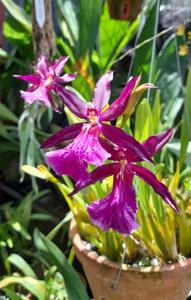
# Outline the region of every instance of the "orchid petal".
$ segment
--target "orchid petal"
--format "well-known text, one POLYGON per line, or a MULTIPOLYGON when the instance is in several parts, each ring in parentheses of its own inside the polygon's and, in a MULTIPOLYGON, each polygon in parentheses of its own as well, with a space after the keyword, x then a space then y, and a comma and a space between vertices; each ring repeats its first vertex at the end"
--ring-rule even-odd
POLYGON ((60 97, 64 104, 77 116, 84 119, 87 119, 87 114, 88 104, 77 96, 74 92, 70 91, 60 87, 57 87, 57 93, 60 97))
POLYGON ((173 208, 176 212, 179 212, 179 210, 176 204, 166 186, 158 180, 152 172, 145 168, 141 166, 131 165, 131 170, 135 172, 135 174, 145 181, 148 184, 152 187, 154 191, 160 195, 169 206, 173 208))
POLYGON ((51 105, 53 110, 58 113, 60 113, 60 110, 59 110, 54 102, 54 101, 50 92, 47 92, 48 99, 50 104, 51 105))
POLYGON ((50 152, 47 155, 47 161, 52 167, 58 175, 67 175, 71 176, 75 180, 81 179, 81 180, 87 177, 87 164, 90 163, 96 165, 100 165, 111 155, 105 151, 101 146, 99 142, 98 138, 100 131, 99 127, 95 125, 93 126, 90 124, 84 124, 84 125, 80 133, 73 142, 63 149, 50 152))
POLYGON ((151 136, 145 141, 142 144, 144 148, 148 153, 151 157, 153 156, 160 151, 163 146, 167 143, 172 136, 173 134, 173 129, 169 129, 165 131, 155 135, 151 136))
POLYGON ((94 125, 90 124, 86 124, 85 123, 81 132, 77 137, 75 140, 76 149, 81 157, 81 159, 85 160, 88 163, 93 164, 97 166, 101 165, 102 163, 110 157, 110 155, 100 144, 99 139, 100 129, 100 125, 94 125))
POLYGON ((69 73, 63 75, 63 76, 56 78, 56 81, 59 83, 64 83, 73 81, 76 77, 76 75, 74 74, 67 74, 69 73))
POLYGON ((76 181, 87 177, 87 163, 83 160, 81 158, 76 152, 72 151, 70 151, 71 145, 70 145, 66 147, 66 148, 53 151, 47 153, 46 156, 47 163, 49 164, 58 176, 63 175, 67 175, 72 177, 76 181))
MULTIPOLYGON (((173 129, 169 129, 164 132, 159 133, 150 137, 142 143, 141 144, 150 157, 151 157, 158 153, 164 145, 168 142, 171 137, 173 133, 173 129)), ((133 153, 128 149, 126 152, 126 156, 130 158, 129 161, 130 162, 140 162, 143 160, 138 156, 137 156, 135 152, 133 153)))
POLYGON ((39 85, 41 80, 40 81, 40 76, 36 74, 32 75, 34 74, 30 74, 28 75, 14 75, 15 78, 23 80, 27 82, 35 85, 39 85))
POLYGON ((124 158, 127 158, 129 163, 132 161, 133 162, 142 161, 139 156, 137 157, 134 150, 128 148, 128 150, 111 143, 107 140, 102 138, 99 138, 101 146, 109 153, 111 154, 109 160, 118 161, 122 158, 121 156, 123 155, 124 158))
MULTIPOLYGON (((110 125, 102 124, 102 129, 101 131, 104 136, 109 140, 115 144, 121 147, 134 152, 140 159, 140 160, 144 160, 149 162, 153 162, 152 161, 150 157, 143 147, 139 142, 126 132, 121 129, 110 125)), ((130 156, 126 159, 132 161, 132 157, 130 156)))
POLYGON ((37 100, 41 101, 45 106, 50 106, 50 104, 48 94, 46 88, 43 86, 39 86, 39 88, 38 88, 32 92, 24 91, 20 91, 21 95, 21 96, 24 100, 30 104, 37 100))
POLYGON ((122 114, 126 108, 126 107, 132 91, 139 77, 135 77, 129 81, 123 89, 120 95, 108 108, 108 109, 101 113, 100 117, 100 121, 110 121, 114 120, 122 114))
POLYGON ((95 87, 93 97, 93 103, 97 110, 101 112, 102 110, 108 102, 110 97, 111 92, 110 83, 113 79, 113 73, 114 72, 110 71, 108 72, 100 78, 95 87))
POLYGON ((107 140, 100 137, 99 140, 101 145, 107 152, 111 154, 111 155, 109 159, 115 161, 119 161, 120 157, 119 156, 119 147, 116 145, 112 144, 108 141, 107 140))
POLYGON ((116 176, 114 179, 114 185, 112 191, 108 196, 101 200, 93 202, 89 205, 88 204, 87 210, 90 216, 91 220, 93 224, 99 227, 105 232, 111 228, 123 234, 129 234, 139 226, 136 222, 136 215, 137 207, 136 203, 135 192, 132 185, 132 178, 133 178, 132 174, 126 175, 124 180, 116 176))
POLYGON ((42 149, 52 147, 57 145, 63 142, 71 140, 75 138, 80 132, 82 128, 83 124, 84 123, 77 123, 66 127, 63 129, 52 135, 52 136, 45 140, 41 146, 42 149))
POLYGON ((82 189, 97 182, 97 181, 101 181, 106 178, 110 176, 114 175, 115 172, 117 168, 118 164, 114 163, 109 164, 103 165, 98 167, 90 173, 88 173, 87 178, 86 176, 85 180, 79 180, 76 184, 75 188, 69 196, 71 196, 75 194, 81 190, 82 189))
POLYGON ((60 76, 60 75, 63 71, 64 66, 68 59, 68 57, 61 56, 61 57, 56 60, 55 61, 52 65, 51 63, 50 69, 52 69, 56 75, 56 76, 60 76))
POLYGON ((48 73, 48 60, 46 56, 42 55, 39 59, 37 65, 37 72, 40 73, 41 76, 45 78, 47 77, 48 73))

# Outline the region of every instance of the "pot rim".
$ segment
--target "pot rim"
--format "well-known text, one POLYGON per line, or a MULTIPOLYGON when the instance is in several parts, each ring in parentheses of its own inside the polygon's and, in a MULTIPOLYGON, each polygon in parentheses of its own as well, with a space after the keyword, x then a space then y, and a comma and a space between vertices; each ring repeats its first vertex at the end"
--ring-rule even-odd
MULTIPOLYGON (((77 223, 74 217, 71 221, 70 226, 70 236, 72 240, 74 247, 78 249, 82 255, 87 257, 92 261, 100 265, 104 265, 111 268, 119 269, 120 265, 119 263, 113 262, 105 256, 103 255, 98 255, 97 251, 88 250, 85 246, 82 239, 81 238, 77 228, 77 223)), ((186 269, 190 269, 191 265, 191 258, 187 258, 186 260, 181 262, 182 263, 175 262, 177 263, 168 264, 160 266, 153 267, 151 266, 138 268, 136 267, 130 267, 125 264, 122 265, 122 272, 126 272, 128 271, 136 273, 155 273, 153 274, 160 273, 165 273, 182 269, 182 271, 186 271, 186 269)))

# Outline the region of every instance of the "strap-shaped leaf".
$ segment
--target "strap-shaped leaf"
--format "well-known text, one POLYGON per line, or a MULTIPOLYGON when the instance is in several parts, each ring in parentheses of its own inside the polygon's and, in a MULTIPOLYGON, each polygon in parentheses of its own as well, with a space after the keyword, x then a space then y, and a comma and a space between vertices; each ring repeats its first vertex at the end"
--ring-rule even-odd
POLYGON ((62 251, 52 242, 40 232, 39 232, 37 228, 34 233, 34 241, 37 248, 40 252, 41 254, 48 263, 57 267, 59 272, 63 275, 67 292, 69 297, 69 299, 76 300, 89 300, 89 298, 87 294, 84 286, 77 274, 73 268, 68 262, 67 259, 62 251))
POLYGON ((1 290, 6 287, 13 284, 17 284, 21 285, 30 292, 37 297, 38 300, 45 300, 46 298, 46 292, 44 282, 33 278, 31 277, 19 277, 12 276, 4 278, 0 282, 0 290, 1 290))
POLYGON ((32 26, 31 22, 30 17, 27 13, 12 0, 1 0, 1 1, 8 11, 12 16, 14 18, 21 24, 24 26, 27 31, 32 32, 32 26))

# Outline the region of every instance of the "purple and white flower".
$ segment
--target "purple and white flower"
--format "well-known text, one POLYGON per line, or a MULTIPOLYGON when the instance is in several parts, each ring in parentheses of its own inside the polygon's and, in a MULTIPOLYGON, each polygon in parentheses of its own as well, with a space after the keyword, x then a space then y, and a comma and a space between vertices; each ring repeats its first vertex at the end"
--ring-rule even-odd
MULTIPOLYGON (((133 185, 133 180, 134 176, 137 176, 143 180, 154 189, 155 192, 159 194, 168 205, 178 212, 178 208, 166 186, 158 180, 154 174, 151 171, 144 167, 136 164, 137 162, 141 162, 140 156, 128 146, 127 141, 128 137, 127 133, 122 131, 118 128, 113 127, 112 136, 108 125, 104 125, 103 133, 112 143, 100 138, 100 142, 102 146, 111 156, 110 158, 114 162, 97 167, 93 172, 89 173, 85 180, 80 180, 78 181, 74 190, 70 195, 73 195, 85 187, 110 176, 113 176, 113 187, 111 193, 103 199, 93 202, 87 206, 87 210, 90 216, 92 223, 105 231, 109 230, 111 228, 123 234, 129 234, 138 227, 136 219, 137 206, 135 192, 133 185)), ((168 141, 172 135, 173 131, 171 129, 150 137, 146 141, 142 143, 142 147, 148 152, 151 157, 158 153, 161 149, 168 141)))
MULTIPOLYGON (((69 144, 65 148, 48 152, 46 156, 48 164, 53 168, 57 175, 68 175, 77 180, 80 178, 86 178, 87 174, 87 165, 92 164, 98 166, 102 164, 105 160, 109 158, 111 154, 104 149, 100 143, 99 138, 100 135, 107 131, 109 136, 113 137, 113 126, 104 124, 104 122, 114 120, 123 113, 125 109, 133 89, 137 81, 138 77, 135 77, 129 81, 123 89, 119 97, 106 109, 104 109, 108 103, 111 91, 110 88, 110 82, 113 78, 113 72, 111 71, 102 76, 97 83, 94 91, 92 103, 89 103, 81 99, 72 91, 64 89, 57 89, 58 94, 66 106, 77 116, 85 120, 84 122, 72 125, 61 130, 49 138, 42 144, 41 148, 47 148, 55 146, 63 142, 73 142, 69 144)), ((128 147, 137 153, 139 159, 152 162, 150 157, 141 145, 133 137, 126 133, 126 143, 128 147)))
POLYGON ((57 92, 57 89, 64 89, 62 85, 75 79, 75 74, 66 74, 62 75, 64 66, 68 59, 68 57, 61 57, 51 64, 49 65, 47 57, 42 55, 39 59, 37 65, 36 69, 35 74, 23 75, 13 75, 17 78, 28 82, 29 84, 27 91, 21 91, 21 96, 27 103, 31 104, 35 101, 39 101, 46 106, 52 106, 55 111, 58 111, 53 100, 51 92, 57 92))

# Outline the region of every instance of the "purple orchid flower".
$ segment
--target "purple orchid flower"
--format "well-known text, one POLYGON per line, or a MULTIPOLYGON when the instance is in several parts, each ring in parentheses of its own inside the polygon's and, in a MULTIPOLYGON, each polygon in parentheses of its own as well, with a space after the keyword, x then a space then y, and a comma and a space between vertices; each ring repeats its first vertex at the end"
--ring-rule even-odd
MULTIPOLYGON (((78 98, 74 92, 64 89, 57 89, 58 94, 64 102, 74 114, 81 118, 86 120, 86 122, 75 124, 65 128, 55 134, 49 138, 42 144, 41 148, 46 148, 54 146, 62 142, 68 142, 72 140, 74 141, 64 148, 47 153, 47 162, 53 169, 57 175, 68 175, 77 180, 80 178, 86 178, 87 174, 87 167, 88 163, 98 166, 101 164, 112 155, 103 148, 99 141, 100 134, 113 136, 114 126, 104 124, 105 121, 112 121, 122 114, 126 107, 128 100, 137 81, 138 77, 134 78, 127 83, 120 95, 107 109, 103 111, 109 100, 110 96, 110 82, 113 78, 113 72, 110 71, 102 76, 96 85, 94 92, 92 104, 78 98)), ((151 161, 150 157, 141 145, 130 135, 126 134, 126 145, 131 149, 137 153, 138 157, 142 160, 151 161)))
MULTIPOLYGON (((105 231, 111 228, 123 234, 129 234, 138 227, 136 220, 137 205, 136 201, 135 192, 132 182, 135 175, 141 178, 149 185, 163 198, 165 202, 177 212, 179 211, 177 206, 167 188, 163 183, 159 182, 153 173, 144 167, 134 163, 141 161, 139 156, 128 148, 126 142, 126 138, 127 134, 125 132, 121 133, 118 128, 114 128, 112 142, 116 144, 114 145, 103 139, 100 141, 105 150, 111 154, 110 159, 114 161, 114 162, 104 165, 98 167, 86 177, 86 181, 78 181, 74 190, 70 195, 73 195, 85 187, 112 175, 113 177, 113 187, 111 193, 103 199, 93 202, 87 206, 87 210, 91 219, 92 223, 96 225, 105 231)), ((145 142, 141 143, 145 150, 152 156, 159 152, 161 148, 165 145, 172 135, 173 131, 170 129, 166 131, 150 137, 145 142)), ((108 126, 105 126, 103 133, 108 136, 108 126)))
POLYGON ((69 82, 75 79, 75 74, 65 74, 61 76, 64 66, 68 59, 68 57, 61 57, 53 63, 49 65, 48 60, 43 54, 38 61, 36 70, 35 74, 23 75, 14 75, 14 77, 27 81, 30 85, 27 91, 21 91, 21 96, 24 100, 30 104, 38 100, 42 102, 46 106, 52 106, 55 111, 58 111, 53 101, 51 93, 52 91, 56 92, 58 88, 63 90, 62 84, 69 82))

